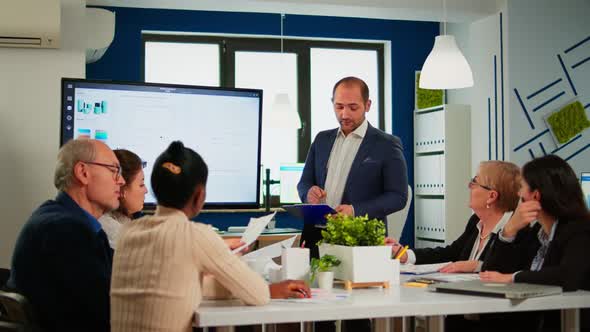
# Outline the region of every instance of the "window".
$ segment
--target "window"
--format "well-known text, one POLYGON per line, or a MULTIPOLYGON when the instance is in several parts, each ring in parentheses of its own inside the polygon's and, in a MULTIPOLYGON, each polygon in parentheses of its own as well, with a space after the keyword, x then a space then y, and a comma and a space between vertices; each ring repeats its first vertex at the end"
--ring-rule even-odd
MULTIPOLYGON (((276 38, 230 38, 212 36, 162 35, 144 34, 144 80, 151 82, 157 82, 199 85, 255 88, 263 90, 262 164, 264 168, 271 168, 271 178, 278 179, 280 163, 304 162, 313 138, 319 131, 338 127, 331 105, 332 88, 336 81, 345 76, 356 76, 362 78, 369 86, 372 103, 371 110, 366 117, 374 127, 384 129, 384 72, 384 45, 376 43, 357 43, 314 40, 284 39, 281 48, 281 40, 276 38), (302 129, 274 128, 269 118, 275 95, 280 92, 287 93, 292 107, 296 109, 301 119, 302 129)), ((278 187, 272 190, 278 195, 278 187)))
POLYGON ((220 48, 218 44, 190 43, 164 42, 145 42, 145 59, 144 78, 145 82, 150 82, 212 86, 220 86, 220 68, 219 58, 220 48))
POLYGON ((261 158, 263 167, 271 169, 271 176, 278 179, 280 163, 297 163, 298 130, 293 128, 285 128, 275 122, 279 119, 274 119, 269 116, 273 111, 274 99, 277 93, 287 93, 294 112, 297 108, 297 55, 292 53, 283 53, 240 51, 235 53, 235 86, 244 88, 253 87, 263 90, 263 110, 262 153, 261 158))
POLYGON ((372 105, 370 110, 367 114, 368 121, 375 127, 380 127, 380 123, 379 94, 377 93, 379 84, 379 66, 377 52, 372 50, 336 49, 320 48, 312 48, 310 56, 311 68, 311 138, 315 137, 317 133, 323 130, 334 128, 335 124, 335 116, 332 111, 332 105, 331 101, 333 85, 340 79, 347 76, 355 76, 364 80, 367 84, 369 88, 372 105))

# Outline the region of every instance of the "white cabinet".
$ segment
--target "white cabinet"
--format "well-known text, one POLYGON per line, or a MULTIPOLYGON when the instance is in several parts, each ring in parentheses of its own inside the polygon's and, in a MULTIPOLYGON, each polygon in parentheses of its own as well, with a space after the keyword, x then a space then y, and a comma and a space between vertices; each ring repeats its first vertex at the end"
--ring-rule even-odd
POLYGON ((470 175, 471 154, 470 133, 471 124, 470 119, 469 106, 445 104, 441 106, 418 110, 414 110, 414 181, 415 247, 432 247, 451 243, 463 232, 471 211, 469 207, 469 191, 467 186, 470 175))

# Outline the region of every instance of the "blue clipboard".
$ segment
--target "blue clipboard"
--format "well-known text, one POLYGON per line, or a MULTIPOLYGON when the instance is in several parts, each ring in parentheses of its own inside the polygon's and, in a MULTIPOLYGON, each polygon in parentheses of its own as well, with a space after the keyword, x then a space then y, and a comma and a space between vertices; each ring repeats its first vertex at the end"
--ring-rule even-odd
POLYGON ((325 204, 298 204, 294 205, 288 205, 281 207, 294 216, 298 218, 303 220, 305 224, 322 225, 326 225, 326 215, 330 214, 334 214, 337 212, 329 206, 325 204))

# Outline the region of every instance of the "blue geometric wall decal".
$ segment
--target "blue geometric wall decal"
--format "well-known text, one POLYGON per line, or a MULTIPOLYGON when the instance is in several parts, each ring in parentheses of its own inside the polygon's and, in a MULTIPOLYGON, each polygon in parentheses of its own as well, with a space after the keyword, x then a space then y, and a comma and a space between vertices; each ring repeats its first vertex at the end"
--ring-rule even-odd
POLYGON ((517 98, 528 121, 531 128, 532 130, 533 128, 534 131, 535 127, 530 117, 517 89, 515 88, 514 87, 514 91, 517 98))
POLYGON ((562 79, 560 78, 545 86, 539 90, 535 92, 528 96, 527 95, 527 99, 530 99, 548 89, 558 83, 562 81, 562 79))
POLYGON ((563 91, 546 101, 540 105, 533 109, 533 112, 535 112, 537 111, 551 102, 555 100, 564 95, 565 95, 565 91, 563 91))
POLYGON ((581 133, 580 135, 578 135, 574 138, 572 139, 568 142, 563 145, 562 145, 558 148, 555 149, 550 153, 553 154, 561 150, 582 137, 581 133))
POLYGON ((585 42, 590 41, 590 36, 588 37, 587 37, 583 40, 575 44, 571 47, 565 50, 565 53, 569 53, 569 52, 585 43, 585 42))
POLYGON ((526 141, 520 145, 516 147, 515 147, 513 151, 516 152, 528 144, 540 137, 549 132, 549 129, 547 129, 537 135, 526 141))
POLYGON ((575 96, 577 96, 577 90, 576 90, 574 85, 568 72, 560 55, 558 53, 557 56, 563 70, 575 96))
POLYGON ((564 159, 566 160, 564 161, 568 161, 579 154, 585 150, 589 147, 590 147, 590 144, 587 144, 587 145, 577 151, 568 157, 564 159))

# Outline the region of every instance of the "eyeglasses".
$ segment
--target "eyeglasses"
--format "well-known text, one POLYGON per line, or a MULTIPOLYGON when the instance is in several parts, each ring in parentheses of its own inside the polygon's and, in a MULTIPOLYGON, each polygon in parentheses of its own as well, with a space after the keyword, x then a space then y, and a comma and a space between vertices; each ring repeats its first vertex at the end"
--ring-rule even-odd
POLYGON ((113 177, 115 181, 119 180, 119 179, 122 175, 122 170, 120 166, 119 165, 111 164, 107 164, 95 162, 87 161, 82 161, 85 163, 104 167, 108 169, 113 173, 113 177))
POLYGON ((494 189, 488 186, 483 185, 477 182, 477 176, 474 176, 469 182, 469 184, 468 184, 470 187, 476 185, 486 190, 490 191, 494 190, 494 189))

